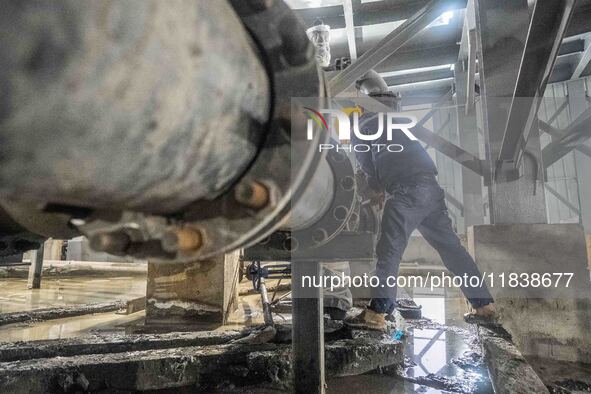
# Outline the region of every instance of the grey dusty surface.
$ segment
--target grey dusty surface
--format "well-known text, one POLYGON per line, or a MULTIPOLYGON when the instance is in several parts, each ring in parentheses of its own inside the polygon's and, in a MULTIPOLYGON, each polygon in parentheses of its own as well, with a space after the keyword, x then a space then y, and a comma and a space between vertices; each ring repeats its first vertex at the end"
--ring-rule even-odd
MULTIPOLYGON (((249 345, 225 345, 175 348, 95 355, 49 358, 0 363, 0 385, 3 389, 13 393, 38 392, 48 390, 83 390, 87 391, 110 390, 147 390, 191 386, 196 389, 208 389, 223 384, 244 384, 248 382, 266 385, 273 388, 284 388, 290 386, 290 346, 271 344, 249 345)), ((383 342, 374 340, 342 340, 327 344, 327 376, 344 376, 361 373, 403 362, 403 355, 400 341, 383 342)))
POLYGON ((591 363, 591 281, 588 266, 585 233, 579 224, 513 224, 509 225, 484 225, 471 227, 468 232, 469 248, 481 272, 495 275, 495 281, 492 285, 486 274, 487 280, 496 303, 500 322, 512 337, 514 342, 524 356, 535 356, 565 361, 591 363), (522 288, 512 288, 508 281, 502 286, 499 276, 503 274, 537 274, 572 273, 572 278, 567 287, 565 278, 556 285, 556 277, 552 276, 551 286, 541 285, 522 288))

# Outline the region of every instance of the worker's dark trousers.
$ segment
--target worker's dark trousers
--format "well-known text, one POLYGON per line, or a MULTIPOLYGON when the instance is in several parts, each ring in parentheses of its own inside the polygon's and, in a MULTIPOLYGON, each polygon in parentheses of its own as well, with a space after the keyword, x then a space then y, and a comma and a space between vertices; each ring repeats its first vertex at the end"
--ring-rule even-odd
MULTIPOLYGON (((372 288, 371 309, 379 313, 391 313, 395 308, 396 290, 392 278, 388 284, 385 278, 398 276, 399 265, 411 233, 417 229, 438 252, 448 270, 456 276, 481 276, 474 261, 461 244, 451 225, 444 199, 444 192, 437 182, 434 174, 420 174, 407 181, 395 185, 388 193, 382 217, 381 232, 376 249, 377 259, 376 274, 380 280, 380 286, 372 288)), ((485 284, 483 287, 462 287, 462 291, 473 307, 477 308, 493 302, 490 294, 485 284)))

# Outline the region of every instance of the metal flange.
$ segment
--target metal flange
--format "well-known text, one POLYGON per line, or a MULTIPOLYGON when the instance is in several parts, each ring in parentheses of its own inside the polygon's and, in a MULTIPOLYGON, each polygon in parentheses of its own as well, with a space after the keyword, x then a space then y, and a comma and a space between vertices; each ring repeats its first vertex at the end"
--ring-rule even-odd
MULTIPOLYGON (((346 226, 353 212, 356 199, 356 184, 354 170, 352 162, 344 152, 331 151, 326 155, 326 159, 333 174, 334 186, 333 198, 329 207, 321 218, 308 228, 292 232, 292 237, 297 240, 298 248, 300 250, 319 247, 326 244, 337 236, 346 226)), ((297 249, 291 251, 297 254, 297 249)))

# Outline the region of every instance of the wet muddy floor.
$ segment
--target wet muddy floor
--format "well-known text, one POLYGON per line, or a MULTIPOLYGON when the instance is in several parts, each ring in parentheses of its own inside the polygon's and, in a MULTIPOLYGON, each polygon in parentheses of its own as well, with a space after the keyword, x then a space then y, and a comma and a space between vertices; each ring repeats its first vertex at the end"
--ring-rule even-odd
POLYGON ((145 296, 146 290, 146 277, 139 276, 95 277, 90 276, 76 277, 52 277, 42 278, 41 289, 27 289, 27 279, 8 278, 0 279, 0 313, 31 310, 52 307, 101 302, 135 298, 145 296))
MULTIPOLYGON (((466 309, 465 301, 459 292, 450 290, 434 295, 416 288, 410 295, 419 304, 423 306, 423 319, 407 320, 405 324, 399 321, 399 326, 407 332, 404 338, 406 359, 404 368, 384 375, 372 374, 333 379, 327 381, 329 393, 357 393, 361 391, 375 393, 438 393, 442 392, 483 393, 492 392, 487 372, 483 365, 475 331, 462 321, 462 316, 466 309)), ((15 279, 4 280, 0 285, 3 289, 0 299, 0 310, 4 312, 35 309, 55 305, 66 305, 132 298, 142 296, 145 291, 145 278, 122 277, 104 278, 70 278, 45 280, 40 291, 26 290, 26 280, 15 279)), ((0 328, 0 341, 14 341, 63 338, 125 331, 143 321, 144 312, 127 315, 111 312, 25 324, 13 324, 0 328)), ((262 320, 259 295, 242 293, 237 310, 231 315, 227 326, 218 329, 261 324, 262 320)), ((291 317, 288 313, 275 315, 276 323, 290 323, 291 317)))
MULTIPOLYGON (((60 278, 53 277, 43 278, 41 289, 27 289, 27 280, 14 278, 6 279, 0 279, 0 313, 5 313, 55 307, 59 307, 119 300, 127 300, 144 296, 146 289, 146 281, 145 276, 96 277, 86 276, 60 278)), ((138 319, 143 320, 143 312, 127 316, 114 312, 107 312, 52 320, 11 324, 0 327, 0 341, 20 341, 67 338, 93 335, 104 333, 125 332, 125 325, 130 324, 138 319)))
POLYGON ((493 393, 492 388, 486 367, 483 362, 481 351, 474 328, 464 322, 462 316, 466 310, 465 301, 459 292, 449 289, 436 296, 420 288, 408 292, 416 303, 422 305, 422 319, 406 320, 406 327, 399 327, 406 330, 405 343, 406 365, 395 374, 380 375, 374 374, 332 379, 328 381, 328 393, 356 393, 360 392, 383 393, 439 393, 446 392, 469 393, 493 393))

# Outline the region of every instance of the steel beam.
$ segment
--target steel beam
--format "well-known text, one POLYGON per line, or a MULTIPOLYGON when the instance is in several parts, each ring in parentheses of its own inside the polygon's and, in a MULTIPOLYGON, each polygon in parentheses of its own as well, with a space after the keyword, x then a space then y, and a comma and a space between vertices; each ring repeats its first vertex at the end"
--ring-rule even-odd
POLYGON ((455 6, 457 8, 462 1, 460 0, 432 0, 383 39, 373 48, 367 51, 352 65, 335 76, 329 83, 329 90, 333 96, 339 94, 350 86, 358 79, 368 71, 376 67, 386 59, 397 51, 407 42, 419 32, 427 26, 445 11, 455 6))
POLYGON ((483 175, 482 161, 477 157, 447 140, 421 125, 417 125, 412 130, 413 133, 418 139, 432 147, 441 153, 455 161, 479 175, 483 175))
POLYGON ((440 110, 441 105, 442 106, 451 99, 453 95, 451 90, 447 92, 447 93, 437 100, 436 104, 417 122, 417 125, 421 126, 423 125, 434 116, 435 113, 440 110))
MULTIPOLYGON (((421 46, 411 50, 405 46, 393 56, 389 57, 376 67, 376 71, 382 73, 386 73, 394 71, 400 71, 426 67, 441 66, 455 63, 458 59, 458 44, 431 46, 429 48, 425 42, 425 47, 421 46)), ((571 58, 579 55, 579 45, 574 45, 569 43, 561 46, 562 54, 559 55, 550 79, 549 83, 562 82, 570 79, 572 75, 571 58)), ((444 75, 439 75, 439 72, 435 72, 431 78, 427 78, 425 74, 421 72, 416 72, 416 80, 412 80, 413 73, 403 76, 407 80, 402 83, 409 83, 417 81, 426 81, 448 77, 444 75)), ((397 84, 397 78, 396 76, 390 84, 397 84)), ((359 47, 357 53, 361 53, 359 47)), ((475 71, 478 72, 478 66, 475 71)))
POLYGON ((473 107, 475 98, 475 88, 474 88, 476 72, 476 59, 477 41, 476 26, 474 4, 474 0, 468 0, 466 9, 461 42, 458 57, 458 62, 461 62, 461 65, 466 64, 466 68, 465 75, 467 79, 464 89, 466 89, 465 106, 465 112, 467 116, 473 107))
MULTIPOLYGON (((439 108, 433 108, 424 116, 418 121, 416 126, 411 129, 412 133, 420 140, 431 147, 479 175, 484 175, 482 162, 479 158, 423 126, 433 115, 439 108)), ((374 99, 375 108, 385 111, 390 111, 391 109, 374 99)), ((451 96, 451 92, 448 92, 439 99, 436 103, 441 103, 451 96)))
POLYGON ((343 0, 343 6, 345 17, 347 39, 348 43, 350 58, 353 61, 357 59, 357 54, 355 32, 355 27, 353 17, 353 11, 352 0, 343 0))
MULTIPOLYGON (((554 141, 564 137, 568 134, 569 130, 560 130, 554 127, 548 123, 543 121, 539 120, 539 124, 540 130, 548 134, 552 137, 552 141, 554 141)), ((579 151, 589 157, 591 157, 591 148, 583 144, 576 147, 575 150, 579 151)))
POLYGON ((548 120, 548 123, 553 123, 556 118, 568 107, 568 102, 566 99, 555 112, 548 120))
POLYGON ((424 69, 420 69, 409 72, 399 72, 381 73, 389 87, 413 83, 428 82, 444 79, 448 79, 453 77, 453 72, 450 66, 446 65, 445 67, 438 67, 436 68, 428 67, 424 69))
POLYGON ((497 169, 495 176, 498 180, 502 170, 515 170, 518 166, 527 142, 532 125, 537 119, 537 112, 559 51, 560 46, 573 12, 575 0, 557 0, 549 1, 537 0, 534 5, 524 50, 520 65, 512 101, 498 157, 497 169))
MULTIPOLYGON (((428 0, 385 0, 376 2, 367 2, 355 5, 354 10, 354 21, 356 26, 365 26, 404 20, 410 17, 423 6, 428 3, 428 0)), ((295 10, 307 26, 313 26, 316 20, 320 19, 334 29, 345 28, 345 20, 343 10, 340 5, 332 6, 300 9, 295 10)), ((591 2, 578 0, 577 8, 573 19, 568 28, 567 34, 569 37, 579 35, 591 31, 591 2)))
POLYGON ((585 41, 586 47, 577 66, 574 71, 572 76, 571 79, 576 79, 581 77, 583 72, 591 61, 591 39, 586 39, 585 41))
POLYGON ((426 67, 439 66, 452 64, 457 60, 458 44, 451 44, 427 47, 420 47, 409 50, 405 48, 397 52, 395 56, 389 56, 386 60, 376 67, 376 71, 383 72, 395 71, 426 67))
POLYGON ((294 393, 317 394, 324 393, 325 378, 324 359, 324 332, 322 288, 304 287, 303 278, 307 276, 314 278, 321 275, 321 264, 317 262, 293 262, 292 264, 292 344, 294 388, 294 393))
POLYGON ((572 123, 563 134, 564 134, 562 138, 547 145, 542 152, 544 166, 547 168, 563 157, 574 149, 581 147, 591 136, 591 128, 589 125, 591 121, 591 108, 589 108, 578 117, 572 123))

